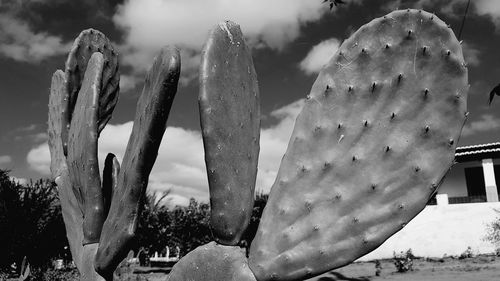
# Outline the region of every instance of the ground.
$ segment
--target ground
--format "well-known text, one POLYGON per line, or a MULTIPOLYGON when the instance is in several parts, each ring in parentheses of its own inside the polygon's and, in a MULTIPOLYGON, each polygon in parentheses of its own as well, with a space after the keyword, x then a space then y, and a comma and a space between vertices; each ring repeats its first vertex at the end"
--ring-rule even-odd
POLYGON ((414 270, 404 273, 397 273, 392 260, 385 260, 381 261, 382 269, 381 276, 375 276, 375 264, 369 262, 355 263, 312 279, 320 281, 335 280, 370 281, 384 280, 405 281, 464 281, 481 281, 500 280, 500 258, 493 256, 476 256, 478 257, 463 259, 450 258, 438 259, 424 259, 422 258, 414 260, 413 266, 414 270))
MULTIPOLYGON (((375 276, 375 262, 357 262, 306 281, 378 281, 382 280, 401 281, 495 281, 500 280, 500 258, 493 255, 480 255, 475 257, 462 259, 450 257, 439 259, 432 259, 418 258, 414 260, 413 265, 414 270, 404 273, 397 273, 392 260, 381 260, 382 271, 380 276, 375 276)), ((129 268, 121 268, 123 275, 119 280, 128 281, 165 281, 168 274, 157 271, 165 271, 165 268, 142 268, 133 266, 129 268), (148 272, 153 271, 152 273, 132 273, 136 271, 148 272)), ((76 270, 73 275, 68 272, 62 272, 58 274, 54 270, 48 279, 53 280, 69 280, 74 281, 78 280, 76 270), (57 274, 58 278, 54 278, 57 274)), ((6 279, 12 281, 19 279, 6 279)))
MULTIPOLYGON (((414 261, 413 266, 414 270, 406 273, 397 273, 392 260, 381 260, 382 269, 381 276, 375 276, 375 264, 372 262, 364 262, 354 263, 336 270, 308 280, 309 281, 333 281, 337 280, 360 281, 376 281, 380 280, 405 281, 487 281, 500 280, 500 257, 496 257, 491 255, 482 255, 471 258, 459 259, 450 257, 442 259, 429 259, 419 258, 414 261)), ((165 281, 166 274, 154 273, 148 274, 140 274, 142 280, 157 281, 165 281)))

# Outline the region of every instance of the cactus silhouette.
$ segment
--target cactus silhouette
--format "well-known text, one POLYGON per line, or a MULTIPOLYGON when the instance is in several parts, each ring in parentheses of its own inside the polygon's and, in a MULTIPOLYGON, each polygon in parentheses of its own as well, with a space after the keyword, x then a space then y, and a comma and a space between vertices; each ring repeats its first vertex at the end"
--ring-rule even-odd
MULTIPOLYGON (((260 114, 257 78, 249 49, 238 25, 229 21, 223 22, 213 28, 202 52, 199 104, 211 205, 211 224, 214 241, 196 248, 176 263, 166 280, 186 280, 303 280, 345 265, 375 249, 417 215, 435 193, 454 160, 454 153, 467 113, 467 69, 459 42, 444 22, 428 12, 409 9, 390 13, 363 26, 342 44, 320 73, 298 117, 248 256, 238 245, 250 219, 253 203, 259 148, 260 114)), ((68 79, 68 69, 54 73, 49 106, 49 132, 52 161, 51 170, 60 191, 64 216, 73 255, 84 280, 99 279, 94 268, 106 279, 111 279, 113 270, 128 252, 137 222, 138 202, 144 193, 176 88, 179 71, 178 51, 171 49, 162 50, 146 79, 146 85, 139 101, 133 130, 121 168, 114 156, 107 156, 101 183, 97 165, 97 137, 107 121, 116 101, 112 85, 118 80, 113 72, 114 52, 98 51, 85 56, 89 62, 78 61, 80 76, 68 79), (68 84, 72 81, 82 81, 81 87, 75 82, 77 96, 68 84)))
POLYGON ((81 280, 112 280, 115 268, 128 253, 137 227, 140 200, 144 195, 148 180, 166 125, 168 114, 176 92, 180 69, 180 59, 178 49, 166 47, 159 53, 147 75, 144 88, 139 100, 131 136, 123 160, 121 168, 115 156, 111 154, 106 158, 102 182, 99 172, 97 153, 98 137, 100 132, 109 120, 117 100, 119 79, 117 54, 105 36, 98 31, 90 29, 82 32, 75 42, 67 60, 65 73, 59 70, 53 74, 49 103, 49 146, 51 154, 51 174, 58 187, 67 234, 73 258, 81 274, 81 280))

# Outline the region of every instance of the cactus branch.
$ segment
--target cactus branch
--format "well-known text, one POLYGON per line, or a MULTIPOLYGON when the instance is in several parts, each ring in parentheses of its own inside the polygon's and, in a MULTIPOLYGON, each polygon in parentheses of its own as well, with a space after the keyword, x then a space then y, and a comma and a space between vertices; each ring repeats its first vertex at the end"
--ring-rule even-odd
POLYGON ((84 216, 83 225, 84 239, 83 244, 97 243, 99 240, 101 229, 105 219, 104 204, 101 188, 101 182, 99 171, 97 154, 98 124, 97 120, 98 116, 98 102, 101 85, 102 70, 104 63, 102 54, 95 52, 89 61, 84 80, 78 96, 71 124, 68 141, 68 153, 67 160, 73 189, 79 201, 84 216))
POLYGON ((215 241, 227 245, 236 245, 239 241, 249 222, 252 213, 259 149, 260 122, 259 93, 256 75, 251 55, 239 26, 231 22, 227 21, 219 24, 212 31, 203 51, 200 72, 200 85, 199 104, 201 125, 205 151, 205 159, 209 183, 211 210, 211 226, 215 241))
POLYGON ((168 47, 163 49, 155 59, 153 64, 146 77, 146 83, 138 102, 134 124, 117 180, 116 191, 114 189, 109 213, 104 225, 95 261, 95 268, 103 276, 109 276, 128 252, 137 227, 140 203, 145 193, 149 175, 156 158, 163 134, 166 128, 166 122, 177 88, 180 71, 180 59, 179 50, 168 47))
POLYGON ((282 161, 250 251, 249 264, 258 280, 302 280, 347 264, 371 251, 404 226, 425 207, 426 203, 453 163, 456 144, 465 120, 467 89, 467 71, 459 42, 444 22, 427 12, 409 9, 404 11, 397 11, 364 25, 341 45, 338 51, 320 73, 302 110, 297 119, 287 151, 282 161), (331 94, 324 96, 325 85, 331 85, 331 94), (323 163, 335 163, 326 172, 323 163), (346 93, 346 88, 354 84, 353 93, 346 93), (427 126, 432 129, 423 134, 421 129, 427 126), (363 120, 370 120, 369 126, 363 126, 363 120), (320 127, 321 133, 314 129, 320 127))
POLYGON ((108 38, 98 31, 93 29, 88 29, 81 32, 75 41, 67 59, 65 67, 66 93, 65 98, 68 103, 68 108, 65 112, 62 122, 62 136, 65 155, 67 155, 67 143, 70 126, 79 91, 80 91, 88 63, 93 53, 97 52, 103 54, 102 88, 98 89, 100 92, 98 114, 98 133, 100 133, 109 120, 118 98, 119 88, 119 73, 118 56, 108 38))

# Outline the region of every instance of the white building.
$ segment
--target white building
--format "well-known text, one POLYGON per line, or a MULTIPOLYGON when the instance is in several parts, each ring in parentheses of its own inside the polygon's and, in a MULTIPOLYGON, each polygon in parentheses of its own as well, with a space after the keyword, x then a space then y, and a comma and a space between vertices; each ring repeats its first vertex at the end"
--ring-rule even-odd
POLYGON ((426 257, 441 257, 445 255, 459 255, 470 246, 475 253, 490 253, 495 251, 495 246, 484 240, 486 232, 486 226, 500 216, 499 190, 500 186, 500 142, 495 143, 476 145, 456 148, 456 163, 447 175, 435 198, 431 199, 425 209, 411 221, 407 226, 390 238, 376 250, 360 259, 367 260, 383 258, 392 258, 394 251, 399 252, 411 248, 415 255, 426 257))

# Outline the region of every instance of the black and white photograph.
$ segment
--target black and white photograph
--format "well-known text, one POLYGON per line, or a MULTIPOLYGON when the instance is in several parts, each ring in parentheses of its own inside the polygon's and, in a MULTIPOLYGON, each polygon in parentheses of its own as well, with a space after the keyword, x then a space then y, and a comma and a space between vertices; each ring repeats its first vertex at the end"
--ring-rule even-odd
POLYGON ((0 281, 382 281, 500 281, 500 0, 4 0, 0 0, 0 281))

